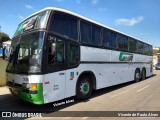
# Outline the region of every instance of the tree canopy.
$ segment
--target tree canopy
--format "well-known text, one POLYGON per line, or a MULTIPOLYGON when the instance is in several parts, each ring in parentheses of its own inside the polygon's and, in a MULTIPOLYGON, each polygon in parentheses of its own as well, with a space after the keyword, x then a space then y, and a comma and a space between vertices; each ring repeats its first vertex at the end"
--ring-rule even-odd
POLYGON ((0 47, 4 41, 6 41, 10 40, 9 36, 5 33, 1 32, 0 33, 0 47))

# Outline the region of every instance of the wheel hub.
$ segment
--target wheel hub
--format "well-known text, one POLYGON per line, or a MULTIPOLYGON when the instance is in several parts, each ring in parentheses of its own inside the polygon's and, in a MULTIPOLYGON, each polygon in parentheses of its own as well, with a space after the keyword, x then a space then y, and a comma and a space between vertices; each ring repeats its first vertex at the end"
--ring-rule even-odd
POLYGON ((82 82, 80 86, 80 90, 83 94, 87 94, 89 91, 89 83, 85 82, 84 82, 83 83, 82 82))

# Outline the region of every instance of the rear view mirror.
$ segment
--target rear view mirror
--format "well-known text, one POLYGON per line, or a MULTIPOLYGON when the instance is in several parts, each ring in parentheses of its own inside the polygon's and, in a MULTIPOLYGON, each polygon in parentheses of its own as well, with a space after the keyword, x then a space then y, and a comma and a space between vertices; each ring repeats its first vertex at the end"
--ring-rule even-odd
POLYGON ((51 55, 55 55, 56 53, 56 43, 52 43, 51 46, 51 55))

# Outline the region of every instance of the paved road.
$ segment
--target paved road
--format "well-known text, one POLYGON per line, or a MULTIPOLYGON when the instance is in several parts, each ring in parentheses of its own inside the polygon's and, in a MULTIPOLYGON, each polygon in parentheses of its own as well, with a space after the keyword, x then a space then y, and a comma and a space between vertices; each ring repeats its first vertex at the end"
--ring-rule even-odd
MULTIPOLYGON (((90 99, 85 101, 79 101, 77 100, 73 97, 63 100, 48 104, 39 106, 31 104, 24 102, 9 94, 9 92, 5 87, 1 88, 0 89, 0 111, 9 111, 7 110, 16 111, 40 111, 38 110, 49 111, 46 113, 41 115, 48 117, 46 116, 52 116, 57 115, 59 114, 54 111, 94 111, 96 112, 90 112, 91 115, 98 113, 97 111, 160 111, 160 71, 154 71, 154 76, 147 79, 138 83, 135 83, 131 82, 120 85, 99 90, 94 92, 90 99), (67 101, 71 103, 67 103, 58 106, 56 105, 67 101)), ((71 117, 66 115, 71 114, 76 114, 76 112, 68 112, 70 113, 65 112, 61 112, 62 117, 55 118, 57 119, 71 119, 71 117)), ((141 119, 143 118, 123 117, 115 117, 109 119, 118 119, 122 120, 127 119, 141 119)), ((90 117, 84 115, 84 116, 76 118, 79 119, 97 119, 96 117, 92 118, 88 118, 90 117)), ((149 118, 152 119, 160 119, 160 113, 159 116, 158 118, 149 118)), ((98 119, 104 119, 106 118, 102 117, 98 119)), ((105 114, 109 114, 109 112, 107 113, 103 113, 105 114)))

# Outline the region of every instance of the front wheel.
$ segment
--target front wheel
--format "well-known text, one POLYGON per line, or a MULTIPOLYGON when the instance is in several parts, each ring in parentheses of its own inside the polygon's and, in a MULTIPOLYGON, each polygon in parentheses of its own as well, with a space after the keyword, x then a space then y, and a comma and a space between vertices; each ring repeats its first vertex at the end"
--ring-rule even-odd
POLYGON ((84 77, 81 77, 77 84, 77 86, 76 90, 77 88, 76 93, 77 91, 76 96, 78 99, 85 99, 89 98, 92 92, 92 86, 91 81, 88 77, 82 76, 84 77))

